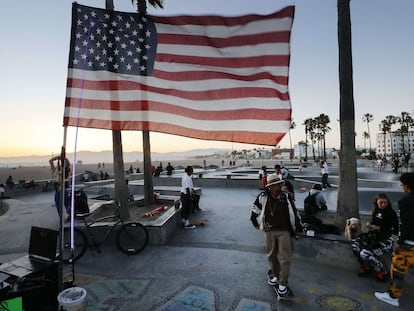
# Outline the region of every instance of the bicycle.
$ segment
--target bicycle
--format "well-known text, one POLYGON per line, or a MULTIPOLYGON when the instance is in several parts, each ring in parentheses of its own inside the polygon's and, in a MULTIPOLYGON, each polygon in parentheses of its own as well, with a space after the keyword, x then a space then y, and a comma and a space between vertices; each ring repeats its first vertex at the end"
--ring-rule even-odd
POLYGON ((114 201, 116 208, 112 215, 104 216, 90 222, 87 221, 87 217, 92 213, 76 214, 77 219, 81 219, 86 229, 86 233, 82 230, 76 227, 74 229, 74 250, 72 255, 71 242, 71 237, 70 233, 64 235, 63 260, 66 263, 70 263, 74 262, 83 256, 88 247, 96 249, 98 253, 102 253, 100 247, 109 237, 115 227, 120 227, 116 235, 116 245, 120 251, 128 255, 134 255, 139 253, 147 246, 149 237, 147 228, 138 222, 125 222, 121 216, 119 209, 120 209, 120 204, 118 201, 114 201), (92 233, 93 228, 105 226, 111 221, 102 239, 97 240, 92 233), (91 238, 92 243, 90 244, 87 235, 91 238))

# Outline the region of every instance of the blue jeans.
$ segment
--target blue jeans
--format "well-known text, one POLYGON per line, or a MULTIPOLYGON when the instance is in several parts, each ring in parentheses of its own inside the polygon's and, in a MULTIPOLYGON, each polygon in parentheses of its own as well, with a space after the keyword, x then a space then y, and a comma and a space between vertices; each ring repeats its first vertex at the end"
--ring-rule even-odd
POLYGON ((322 177, 322 186, 323 188, 330 187, 331 187, 331 186, 328 181, 328 174, 323 174, 322 177))

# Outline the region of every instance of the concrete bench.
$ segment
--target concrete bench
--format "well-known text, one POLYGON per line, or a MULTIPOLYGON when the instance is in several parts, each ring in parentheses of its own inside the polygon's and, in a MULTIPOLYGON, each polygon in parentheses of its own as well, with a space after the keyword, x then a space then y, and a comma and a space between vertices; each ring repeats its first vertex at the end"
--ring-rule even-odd
POLYGON ((105 185, 112 184, 114 183, 114 179, 105 179, 107 180, 102 180, 92 181, 84 182, 85 187, 100 186, 105 185))

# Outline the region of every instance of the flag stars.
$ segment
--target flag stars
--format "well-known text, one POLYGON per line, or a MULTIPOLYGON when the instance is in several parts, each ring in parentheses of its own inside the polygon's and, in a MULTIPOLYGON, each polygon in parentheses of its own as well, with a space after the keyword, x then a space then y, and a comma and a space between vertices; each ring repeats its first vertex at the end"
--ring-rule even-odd
POLYGON ((147 28, 146 19, 139 15, 116 14, 102 10, 89 8, 84 8, 74 20, 73 25, 76 28, 73 34, 73 39, 76 41, 72 48, 72 60, 70 66, 77 69, 98 70, 104 70, 121 73, 136 74, 146 74, 151 60, 155 51, 151 51, 155 43, 156 36, 152 28, 147 28))

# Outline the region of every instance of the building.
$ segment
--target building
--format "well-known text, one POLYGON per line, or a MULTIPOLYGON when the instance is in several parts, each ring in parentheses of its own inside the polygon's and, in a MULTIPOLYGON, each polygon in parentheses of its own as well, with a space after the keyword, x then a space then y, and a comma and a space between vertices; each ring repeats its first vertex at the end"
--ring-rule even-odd
POLYGON ((376 138, 377 140, 377 156, 381 157, 385 155, 386 156, 391 156, 397 154, 414 153, 414 131, 409 131, 407 135, 403 136, 397 135, 393 132, 384 134, 385 133, 378 133, 376 138))

